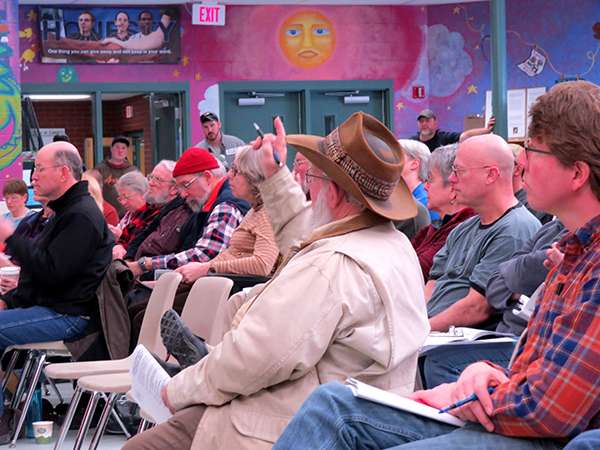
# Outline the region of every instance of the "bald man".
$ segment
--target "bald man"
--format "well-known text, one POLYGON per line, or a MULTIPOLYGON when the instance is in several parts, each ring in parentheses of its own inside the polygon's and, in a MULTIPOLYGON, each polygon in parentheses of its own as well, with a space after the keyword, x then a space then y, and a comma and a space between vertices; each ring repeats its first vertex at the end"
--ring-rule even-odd
POLYGON ((78 151, 72 144, 65 142, 54 142, 43 147, 36 156, 32 183, 35 196, 44 196, 50 199, 48 206, 56 213, 34 243, 13 233, 15 227, 8 221, 0 220, 0 241, 10 244, 13 254, 21 264, 20 278, 17 287, 3 295, 0 300, 0 352, 10 345, 65 340, 84 332, 97 308, 95 292, 110 264, 115 240, 100 210, 88 191, 87 181, 81 181, 83 164, 78 151))
POLYGON ((508 260, 540 227, 540 223, 514 196, 512 181, 514 158, 509 146, 501 137, 493 135, 471 137, 459 146, 450 180, 457 197, 456 201, 477 211, 479 215, 466 220, 451 232, 443 248, 436 254, 428 283, 424 286, 431 329, 435 331, 447 331, 451 325, 494 329, 501 318, 486 300, 485 291, 488 279, 501 262, 508 260))

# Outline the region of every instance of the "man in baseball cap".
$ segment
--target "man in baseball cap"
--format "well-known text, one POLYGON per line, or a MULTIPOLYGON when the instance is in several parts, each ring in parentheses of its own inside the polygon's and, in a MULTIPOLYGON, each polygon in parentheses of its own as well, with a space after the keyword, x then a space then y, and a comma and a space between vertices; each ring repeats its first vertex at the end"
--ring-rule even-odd
POLYGON ((230 167, 235 158, 235 149, 246 144, 241 139, 235 136, 222 133, 221 128, 221 123, 218 116, 212 112, 206 112, 200 115, 201 124, 206 138, 195 146, 206 149, 219 159, 226 167, 230 167))
POLYGON ((435 113, 429 109, 424 109, 419 114, 417 118, 419 130, 419 133, 409 138, 426 144, 432 153, 438 147, 458 142, 462 142, 470 137, 479 135, 492 133, 495 120, 492 114, 487 127, 474 129, 469 130, 461 133, 457 132, 447 132, 438 130, 438 123, 435 113))

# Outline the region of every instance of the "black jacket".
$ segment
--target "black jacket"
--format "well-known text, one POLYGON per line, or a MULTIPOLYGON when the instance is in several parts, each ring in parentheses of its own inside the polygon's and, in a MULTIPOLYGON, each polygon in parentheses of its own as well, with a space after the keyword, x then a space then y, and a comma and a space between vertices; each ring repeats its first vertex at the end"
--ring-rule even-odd
POLYGON ((4 298, 11 308, 24 308, 38 305, 47 307, 57 312, 72 315, 91 316, 97 306, 95 298, 95 292, 108 269, 112 259, 112 248, 115 244, 115 239, 95 201, 89 194, 87 181, 81 181, 72 186, 64 195, 48 204, 55 213, 34 243, 14 234, 7 239, 15 257, 21 262, 21 271, 18 286, 12 293, 11 298, 4 298))

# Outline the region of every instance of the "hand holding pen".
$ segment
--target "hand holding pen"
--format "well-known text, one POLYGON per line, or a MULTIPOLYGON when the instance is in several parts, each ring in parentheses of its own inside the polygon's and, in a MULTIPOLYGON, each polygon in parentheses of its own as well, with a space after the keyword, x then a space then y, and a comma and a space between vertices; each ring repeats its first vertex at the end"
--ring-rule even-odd
MULTIPOLYGON (((261 139, 264 139, 264 133, 256 122, 254 122, 253 125, 261 139)), ((275 150, 274 148, 273 150, 273 157, 275 161, 279 166, 279 167, 283 167, 283 164, 280 159, 275 150)))
POLYGON ((269 178, 280 170, 286 160, 287 154, 286 134, 284 124, 278 116, 274 121, 275 135, 270 133, 265 135, 257 124, 255 128, 258 127, 257 131, 259 138, 252 142, 253 149, 262 152, 262 160, 261 164, 265 177, 269 178))
MULTIPOLYGON (((476 394, 472 394, 472 395, 464 399, 458 401, 450 405, 439 410, 439 414, 445 413, 449 411, 459 407, 465 404, 473 401, 478 399, 478 398, 476 394)), ((488 387, 488 393, 492 395, 493 389, 492 387, 488 387)))

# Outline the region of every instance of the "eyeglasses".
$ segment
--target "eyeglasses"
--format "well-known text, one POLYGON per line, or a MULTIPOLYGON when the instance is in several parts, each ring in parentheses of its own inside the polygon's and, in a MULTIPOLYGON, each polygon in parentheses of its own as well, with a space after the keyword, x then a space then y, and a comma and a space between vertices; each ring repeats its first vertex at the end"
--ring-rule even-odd
POLYGON ((184 191, 188 191, 188 190, 194 182, 197 179, 201 176, 203 172, 194 177, 194 178, 187 183, 180 186, 179 189, 180 192, 184 191))
POLYGON ((460 174, 466 171, 473 170, 486 169, 490 168, 490 166, 486 166, 470 168, 457 168, 454 164, 451 166, 453 174, 458 178, 460 174))
POLYGON ((125 200, 127 200, 133 196, 135 194, 131 194, 129 195, 121 195, 116 198, 120 201, 125 200))
POLYGON ((6 201, 16 202, 20 200, 24 200, 25 196, 26 195, 13 194, 15 195, 8 195, 3 199, 6 201))
POLYGON ((230 169, 232 171, 233 175, 233 177, 237 176, 239 174, 243 176, 244 175, 242 171, 240 171, 233 163, 230 169))
POLYGON ((314 177, 315 178, 316 178, 328 181, 333 181, 331 178, 324 176, 315 175, 311 173, 311 171, 312 167, 308 169, 307 169, 305 177, 306 179, 306 183, 308 184, 312 183, 314 177))
POLYGON ((153 181, 156 183, 162 184, 163 183, 169 183, 170 181, 163 179, 150 173, 147 176, 148 181, 153 181))
POLYGON ((59 165, 40 166, 35 166, 33 167, 33 171, 39 173, 37 174, 42 174, 46 169, 50 168, 54 168, 63 166, 63 164, 57 164, 59 165))
POLYGON ((525 146, 524 148, 525 152, 526 159, 529 160, 529 152, 531 152, 549 155, 553 156, 552 152, 548 151, 546 151, 530 147, 525 146))

